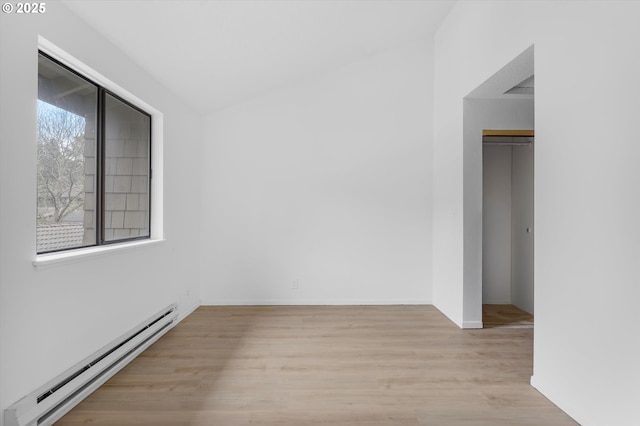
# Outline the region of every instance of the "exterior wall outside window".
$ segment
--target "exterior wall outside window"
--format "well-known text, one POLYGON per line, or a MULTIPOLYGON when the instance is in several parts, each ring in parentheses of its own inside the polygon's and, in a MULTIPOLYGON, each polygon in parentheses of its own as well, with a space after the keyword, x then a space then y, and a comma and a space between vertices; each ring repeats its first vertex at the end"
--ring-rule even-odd
POLYGON ((149 178, 149 117, 132 108, 116 99, 107 95, 106 104, 107 112, 105 134, 105 210, 104 215, 105 241, 132 238, 149 235, 149 190, 148 186, 149 178))

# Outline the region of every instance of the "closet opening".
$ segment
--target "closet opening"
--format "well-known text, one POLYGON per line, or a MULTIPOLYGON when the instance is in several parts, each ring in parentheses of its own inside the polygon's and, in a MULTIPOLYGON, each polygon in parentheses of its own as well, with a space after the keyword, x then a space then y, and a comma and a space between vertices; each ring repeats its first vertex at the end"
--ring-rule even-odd
POLYGON ((483 170, 483 306, 483 327, 533 327, 534 319, 534 269, 534 130, 482 130, 483 170))

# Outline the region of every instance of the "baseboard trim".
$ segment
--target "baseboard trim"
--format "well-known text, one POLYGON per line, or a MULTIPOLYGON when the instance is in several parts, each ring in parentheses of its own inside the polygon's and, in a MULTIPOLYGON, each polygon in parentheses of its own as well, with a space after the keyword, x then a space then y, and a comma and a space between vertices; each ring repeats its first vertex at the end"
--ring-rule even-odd
POLYGON ((481 321, 464 321, 463 320, 461 329, 482 329, 483 327, 483 322, 481 321))
POLYGON ((220 299, 212 301, 205 301, 200 304, 204 306, 244 306, 267 305, 276 305, 291 306, 300 305, 304 306, 313 305, 432 305, 431 300, 425 299, 220 299))
POLYGON ((483 299, 482 304, 489 304, 506 305, 510 305, 512 304, 511 300, 484 300, 483 299))

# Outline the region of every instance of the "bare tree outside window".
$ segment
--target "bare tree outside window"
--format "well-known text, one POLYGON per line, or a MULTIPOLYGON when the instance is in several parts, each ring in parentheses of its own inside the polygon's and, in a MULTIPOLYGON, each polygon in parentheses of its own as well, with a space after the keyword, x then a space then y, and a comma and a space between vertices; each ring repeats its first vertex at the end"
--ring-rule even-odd
POLYGON ((37 117, 37 212, 36 243, 38 253, 88 246, 96 244, 95 217, 96 128, 98 87, 58 64, 41 55, 39 59, 37 117))
POLYGON ((38 100, 38 167, 37 172, 38 194, 38 206, 37 215, 39 224, 59 223, 73 213, 83 213, 84 200, 85 170, 84 159, 85 141, 84 137, 86 122, 83 117, 38 100))

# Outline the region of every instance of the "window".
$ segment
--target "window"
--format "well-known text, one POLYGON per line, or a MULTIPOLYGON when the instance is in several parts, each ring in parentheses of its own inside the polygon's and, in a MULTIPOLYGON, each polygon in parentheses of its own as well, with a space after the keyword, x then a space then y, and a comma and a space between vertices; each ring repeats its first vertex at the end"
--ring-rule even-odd
POLYGON ((41 52, 39 56, 37 119, 38 124, 37 139, 38 150, 37 173, 37 254, 146 238, 150 238, 151 119, 150 115, 41 52))

